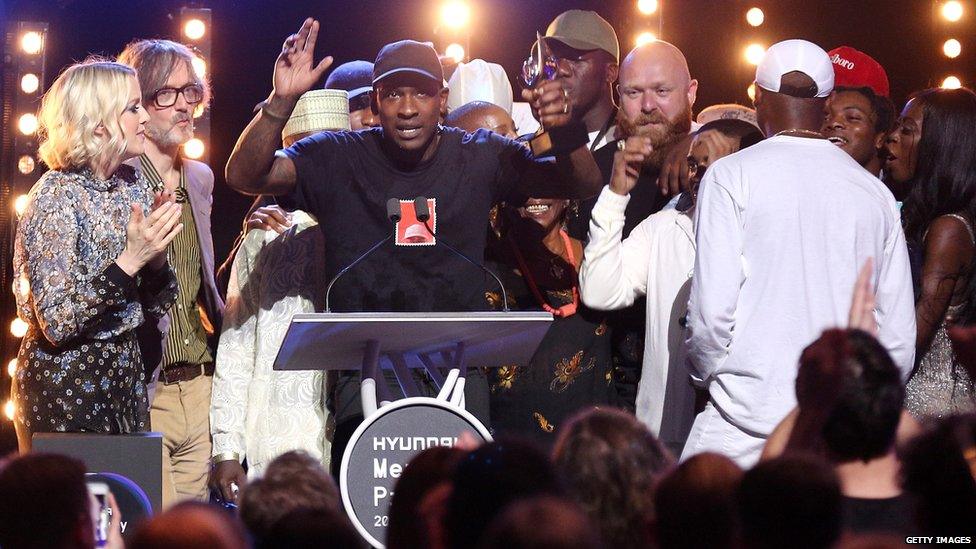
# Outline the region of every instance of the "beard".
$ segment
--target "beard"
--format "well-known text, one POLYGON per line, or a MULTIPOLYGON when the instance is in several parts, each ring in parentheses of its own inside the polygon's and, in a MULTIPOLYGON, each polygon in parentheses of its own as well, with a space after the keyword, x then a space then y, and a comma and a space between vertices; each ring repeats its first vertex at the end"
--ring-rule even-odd
POLYGON ((168 148, 181 145, 193 137, 194 131, 194 121, 191 115, 186 113, 176 113, 171 118, 168 129, 164 129, 152 123, 147 123, 145 127, 145 136, 160 148, 168 148), (184 128, 179 128, 177 124, 184 121, 189 121, 189 125, 184 128))
POLYGON ((649 137, 654 151, 644 160, 644 166, 660 167, 665 156, 672 146, 688 134, 691 129, 691 105, 687 103, 683 110, 676 116, 674 120, 670 120, 657 109, 650 114, 641 113, 634 121, 628 118, 622 109, 618 110, 617 117, 617 125, 622 138, 636 136, 649 137))

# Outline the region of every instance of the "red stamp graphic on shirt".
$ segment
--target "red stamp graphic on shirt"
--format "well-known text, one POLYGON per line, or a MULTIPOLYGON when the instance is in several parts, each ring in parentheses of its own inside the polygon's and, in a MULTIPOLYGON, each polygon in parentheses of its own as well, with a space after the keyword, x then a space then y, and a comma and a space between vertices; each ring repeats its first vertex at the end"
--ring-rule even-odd
POLYGON ((436 199, 430 197, 427 202, 430 217, 425 223, 418 219, 416 208, 413 200, 400 200, 401 208, 401 218, 396 225, 396 246, 433 246, 437 243, 434 235, 437 231, 436 199))

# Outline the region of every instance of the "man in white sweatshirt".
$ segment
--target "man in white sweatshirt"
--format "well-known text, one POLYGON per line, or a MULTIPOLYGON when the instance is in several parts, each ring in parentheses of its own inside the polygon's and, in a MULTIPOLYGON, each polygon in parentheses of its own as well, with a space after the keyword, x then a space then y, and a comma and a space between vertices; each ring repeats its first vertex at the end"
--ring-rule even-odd
POLYGON ((906 379, 914 360, 915 314, 908 254, 894 198, 881 182, 820 134, 825 100, 833 88, 834 74, 829 56, 819 47, 803 40, 788 40, 771 46, 757 69, 755 102, 759 124, 768 138, 763 142, 713 163, 702 181, 695 220, 697 255, 688 308, 689 352, 695 378, 707 388, 710 400, 693 425, 682 458, 706 451, 723 453, 745 468, 754 464, 771 429, 796 405, 794 388, 800 351, 828 328, 845 325, 859 268, 873 257, 878 337, 906 379))
POLYGON ((636 176, 626 170, 625 151, 617 151, 611 183, 602 191, 593 209, 589 227, 589 238, 580 272, 581 299, 590 307, 603 310, 615 310, 630 306, 641 296, 647 296, 645 345, 642 370, 636 401, 636 415, 674 454, 680 454, 694 418, 695 395, 686 361, 684 325, 691 279, 695 260, 695 239, 692 219, 697 185, 709 164, 719 158, 762 140, 762 135, 755 126, 740 120, 717 120, 703 126, 696 134, 691 148, 692 190, 679 198, 679 208, 667 208, 642 220, 626 238, 622 238, 626 207, 630 200, 630 190, 636 183, 636 176))

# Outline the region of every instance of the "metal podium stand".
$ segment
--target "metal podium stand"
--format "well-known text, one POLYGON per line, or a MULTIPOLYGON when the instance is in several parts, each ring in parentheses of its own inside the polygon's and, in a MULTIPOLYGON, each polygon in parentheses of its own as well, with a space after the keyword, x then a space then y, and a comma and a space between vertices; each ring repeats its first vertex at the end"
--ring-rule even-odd
MULTIPOLYGON (((391 368, 405 397, 420 396, 408 368, 424 367, 440 391, 439 397, 463 408, 464 375, 467 368, 494 367, 509 364, 528 364, 554 317, 547 312, 469 312, 465 313, 315 313, 294 315, 273 366, 273 370, 362 370, 362 403, 365 418, 378 409, 377 384, 381 393, 385 390, 385 383, 377 383, 381 366, 391 368)), ((381 402, 393 400, 385 397, 381 402)))

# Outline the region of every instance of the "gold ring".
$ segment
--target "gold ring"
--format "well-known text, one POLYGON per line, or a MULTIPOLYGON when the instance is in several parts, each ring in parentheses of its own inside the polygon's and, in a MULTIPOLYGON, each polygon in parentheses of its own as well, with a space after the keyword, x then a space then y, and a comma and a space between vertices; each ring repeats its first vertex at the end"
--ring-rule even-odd
POLYGON ((626 143, 624 139, 620 139, 622 140, 618 140, 616 145, 618 150, 620 151, 624 151, 626 147, 626 143))
POLYGON ((563 92, 564 98, 568 100, 569 98, 568 90, 565 88, 561 88, 562 92, 563 92))
POLYGON ((569 105, 568 103, 564 103, 563 115, 564 114, 568 114, 568 109, 569 105))

